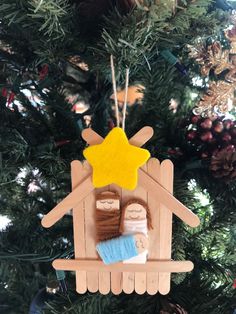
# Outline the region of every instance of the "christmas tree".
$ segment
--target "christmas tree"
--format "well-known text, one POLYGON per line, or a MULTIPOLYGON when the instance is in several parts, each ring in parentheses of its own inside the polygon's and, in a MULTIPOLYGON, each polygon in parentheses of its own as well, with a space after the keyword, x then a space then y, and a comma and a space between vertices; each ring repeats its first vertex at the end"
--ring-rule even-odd
POLYGON ((50 0, 19 1, 1 0, 0 7, 0 175, 0 215, 9 219, 9 223, 0 233, 0 312, 4 314, 47 313, 143 313, 180 313, 205 314, 232 313, 236 307, 234 302, 235 286, 235 236, 236 148, 235 95, 236 83, 236 20, 231 3, 221 0, 124 0, 120 1, 50 0), (195 266, 192 272, 172 275, 172 287, 169 295, 107 294, 93 293, 77 294, 75 290, 75 277, 73 271, 56 275, 51 263, 55 258, 74 258, 72 216, 68 215, 49 230, 41 226, 42 217, 71 191, 70 162, 75 159, 83 160, 83 151, 86 145, 81 136, 83 129, 90 127, 103 137, 113 128, 116 122, 110 62, 111 54, 114 59, 118 91, 119 113, 122 118, 123 99, 127 67, 129 71, 129 89, 125 131, 129 138, 144 126, 151 126, 154 130, 154 136, 145 146, 158 160, 171 159, 175 167, 174 196, 200 217, 201 223, 197 229, 191 229, 175 217, 173 229, 173 260, 192 260, 195 266))

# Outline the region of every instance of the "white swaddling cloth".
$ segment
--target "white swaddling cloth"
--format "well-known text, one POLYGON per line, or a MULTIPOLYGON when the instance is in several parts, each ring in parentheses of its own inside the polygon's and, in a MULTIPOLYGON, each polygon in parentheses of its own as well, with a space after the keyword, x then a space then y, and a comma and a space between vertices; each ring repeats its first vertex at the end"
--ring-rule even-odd
MULTIPOLYGON (((124 220, 124 229, 123 235, 131 234, 142 233, 146 236, 148 237, 147 219, 141 220, 126 220, 128 219, 124 220)), ((142 264, 146 262, 147 258, 148 250, 146 250, 140 254, 139 255, 123 261, 123 263, 131 263, 142 264)))

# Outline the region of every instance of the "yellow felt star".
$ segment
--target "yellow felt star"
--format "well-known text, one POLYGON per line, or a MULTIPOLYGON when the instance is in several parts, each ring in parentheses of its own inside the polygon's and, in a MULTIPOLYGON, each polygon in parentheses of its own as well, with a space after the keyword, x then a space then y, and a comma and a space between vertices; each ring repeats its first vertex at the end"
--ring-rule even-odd
POLYGON ((149 151, 129 144, 128 140, 124 131, 120 128, 117 127, 112 129, 101 144, 91 146, 85 149, 83 153, 85 157, 91 165, 93 169, 93 185, 98 188, 114 183, 125 189, 132 190, 136 188, 138 176, 138 168, 142 166, 149 159, 150 155, 149 151))

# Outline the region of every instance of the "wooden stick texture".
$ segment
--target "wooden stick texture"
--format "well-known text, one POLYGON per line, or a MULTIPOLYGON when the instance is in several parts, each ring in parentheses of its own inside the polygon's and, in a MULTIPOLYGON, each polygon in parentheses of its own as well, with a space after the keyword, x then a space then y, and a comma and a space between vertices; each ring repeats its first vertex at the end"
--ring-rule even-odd
MULTIPOLYGON (((99 257, 96 251, 96 245, 95 238, 96 240, 95 219, 95 207, 96 209, 95 203, 96 201, 94 196, 106 190, 110 187, 105 187, 100 189, 96 189, 93 194, 93 196, 90 196, 85 203, 86 207, 86 219, 88 218, 88 222, 86 220, 85 224, 87 227, 87 232, 88 238, 86 237, 87 248, 89 256, 99 257)), ((88 284, 88 290, 92 292, 99 290, 100 293, 104 295, 110 293, 110 283, 111 285, 110 278, 110 272, 87 272, 88 284)), ((94 145, 99 144, 103 139, 97 133, 93 132, 88 132, 88 136, 90 136, 90 139, 94 145)), ((86 133, 86 129, 84 132, 86 133)))
MULTIPOLYGON (((111 288, 111 274, 108 270, 107 272, 100 272, 98 273, 99 283, 99 292, 104 295, 108 294, 110 292, 111 288)), ((109 189, 107 188, 103 188, 99 189, 100 194, 102 191, 106 191, 109 189)))
MULTIPOLYGON (((137 294, 142 294, 146 292, 147 288, 147 273, 145 272, 136 272, 135 275, 135 290, 137 294)), ((142 187, 137 187, 134 192, 135 197, 142 200, 147 204, 148 199, 147 197, 148 195, 146 189, 145 189, 142 187)), ((141 168, 145 171, 147 171, 147 166, 146 164, 141 168)), ((149 252, 150 248, 150 246, 148 249, 149 252)))
MULTIPOLYGON (((162 186, 145 172, 141 169, 139 169, 139 185, 149 190, 157 200, 160 199, 162 204, 169 208, 176 215, 191 227, 197 227, 200 223, 199 218, 194 214, 185 206, 180 202, 162 186)), ((88 171, 88 177, 72 192, 46 215, 44 217, 42 220, 42 225, 45 227, 49 227, 62 218, 70 209, 74 207, 82 200, 94 190, 90 173, 88 171)))
MULTIPOLYGON (((137 132, 134 136, 129 139, 129 143, 132 145, 140 147, 144 145, 153 135, 153 130, 151 127, 147 126, 145 126, 137 132)), ((90 145, 100 144, 103 142, 104 138, 102 137, 93 130, 90 128, 88 128, 82 131, 82 138, 90 145)))
MULTIPOLYGON (((85 206, 85 227, 86 249, 86 257, 89 258, 98 259, 98 256, 96 250, 96 238, 95 221, 94 216, 95 218, 95 193, 91 193, 85 198, 84 202, 85 206)), ((87 287, 90 292, 97 292, 99 288, 98 275, 98 269, 92 269, 94 270, 89 270, 87 273, 87 287)))
POLYGON ((92 129, 91 128, 87 128, 83 130, 81 135, 84 140, 90 145, 94 145, 101 144, 103 142, 104 138, 98 134, 92 129))
MULTIPOLYGON (((161 225, 160 218, 160 202, 157 201, 156 198, 153 198, 152 194, 148 192, 148 204, 152 219, 153 229, 149 231, 149 243, 150 247, 149 252, 149 256, 148 254, 149 259, 158 259, 160 247, 159 248, 160 238, 160 223, 161 225)), ((158 292, 159 276, 158 272, 147 272, 147 290, 148 294, 153 295, 158 292)), ((158 181, 160 177, 160 163, 158 159, 152 158, 147 162, 147 170, 149 175, 154 179, 158 181)))
POLYGON ((152 128, 148 126, 145 126, 137 132, 134 136, 129 139, 129 143, 132 145, 139 147, 143 146, 149 139, 153 136, 154 132, 152 128))
MULTIPOLYGON (((73 219, 74 241, 74 253, 76 259, 81 258, 85 258, 85 236, 84 231, 85 233, 84 226, 85 222, 84 211, 84 202, 82 201, 75 207, 74 207, 72 211, 73 215, 73 219)), ((72 190, 74 190, 83 180, 87 175, 87 171, 81 162, 75 159, 71 164, 71 170, 72 190)), ((81 294, 86 292, 87 288, 86 271, 76 271, 76 291, 81 294)))
POLYGON ((111 283, 111 273, 108 271, 104 272, 100 272, 98 273, 99 279, 99 292, 104 295, 108 294, 109 293, 111 288, 110 289, 111 283))
MULTIPOLYGON (((118 295, 122 292, 122 281, 123 277, 122 272, 111 272, 111 290, 113 294, 118 295)), ((121 197, 121 188, 114 184, 113 184, 109 186, 109 190, 115 192, 117 192, 121 197)))
MULTIPOLYGON (((86 198, 84 202, 85 206, 85 226, 86 248, 86 256, 90 258, 99 258, 96 249, 96 236, 95 221, 96 199, 96 195, 108 189, 105 187, 103 188, 94 190, 94 193, 90 193, 86 198)), ((98 290, 103 294, 107 294, 110 290, 110 276, 107 272, 100 276, 97 268, 97 271, 91 271, 87 272, 87 287, 90 292, 97 292, 98 290)), ((99 138, 94 132, 91 136, 91 139, 95 145, 99 143, 99 138)))
MULTIPOLYGON (((165 205, 161 204, 159 213, 159 217, 160 225, 159 224, 160 232, 159 253, 158 260, 167 260, 171 258, 172 236, 172 212, 165 205)), ((164 160, 161 164, 160 179, 160 183, 171 193, 173 193, 173 188, 174 170, 173 163, 169 160, 164 160)), ((159 275, 159 292, 164 295, 170 291, 171 272, 160 272, 159 275)))
POLYGON ((190 261, 148 261, 144 264, 128 264, 118 263, 107 265, 102 262, 104 261, 90 259, 80 260, 56 259, 58 260, 54 260, 53 265, 54 268, 60 270, 68 270, 73 271, 78 270, 82 270, 90 272, 95 272, 99 269, 100 272, 104 271, 117 272, 128 272, 132 271, 137 272, 190 272, 193 268, 193 263, 190 261))
POLYGON ((160 202, 168 208, 178 217, 187 224, 192 227, 196 227, 199 225, 200 221, 198 217, 190 210, 184 205, 180 202, 162 186, 151 177, 144 171, 141 169, 139 169, 139 185, 147 189, 153 196, 157 201, 159 200, 160 202))
MULTIPOLYGON (((191 227, 196 227, 201 223, 198 217, 193 213, 184 205, 180 202, 163 187, 146 173, 146 172, 139 168, 139 185, 147 189, 152 193, 155 198, 160 200, 162 204, 169 208, 172 212, 191 227)), ((80 185, 55 207, 42 219, 42 225, 45 227, 50 227, 63 217, 68 211, 74 207, 88 195, 94 190, 92 182, 91 176, 88 171, 88 176, 80 185)))
POLYGON ((77 186, 74 190, 57 205, 46 215, 43 218, 41 224, 42 222, 43 227, 49 228, 62 218, 68 211, 75 207, 88 195, 94 190, 90 173, 88 170, 88 177, 77 186))
MULTIPOLYGON (((134 290, 135 278, 135 274, 133 271, 127 272, 124 271, 123 274, 123 283, 122 281, 123 291, 127 294, 131 294, 134 290)), ((124 207, 127 202, 133 198, 134 198, 134 192, 123 189, 122 190, 122 208, 124 207)))

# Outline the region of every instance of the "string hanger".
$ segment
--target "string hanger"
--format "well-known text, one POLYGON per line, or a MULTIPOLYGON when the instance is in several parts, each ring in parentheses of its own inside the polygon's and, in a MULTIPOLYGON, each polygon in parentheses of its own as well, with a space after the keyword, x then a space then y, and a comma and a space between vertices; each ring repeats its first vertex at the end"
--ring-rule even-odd
MULTIPOLYGON (((117 91, 116 83, 115 72, 114 62, 113 55, 111 55, 110 58, 111 67, 112 79, 113 90, 115 103, 115 110, 117 125, 117 127, 120 127, 119 108, 118 106, 117 91)), ((124 103, 122 113, 122 129, 125 130, 125 124, 127 105, 128 92, 129 78, 129 68, 126 68, 125 90, 124 103)))

